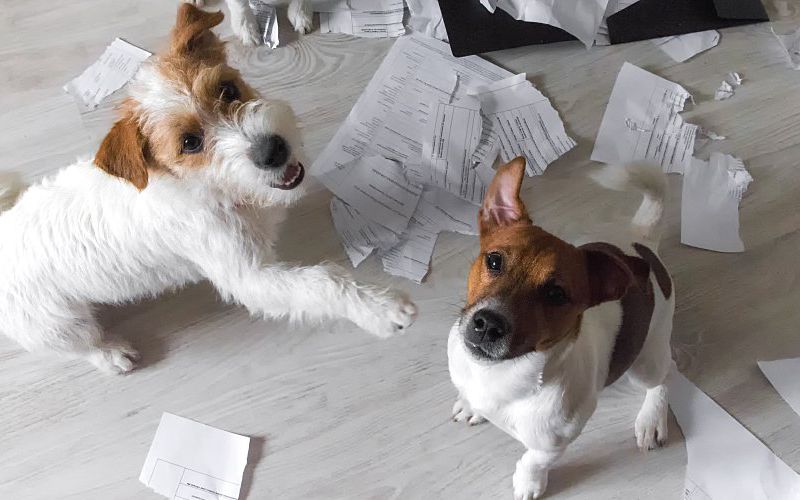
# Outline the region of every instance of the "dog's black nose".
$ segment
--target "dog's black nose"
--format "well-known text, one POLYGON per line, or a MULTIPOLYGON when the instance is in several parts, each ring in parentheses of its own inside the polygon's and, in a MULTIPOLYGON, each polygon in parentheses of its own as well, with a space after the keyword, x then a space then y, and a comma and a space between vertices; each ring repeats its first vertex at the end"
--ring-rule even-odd
POLYGON ((481 309, 473 314, 472 318, 466 332, 466 340, 475 345, 489 344, 497 341, 505 336, 508 330, 505 319, 497 312, 487 309, 481 309))
POLYGON ((260 168, 265 169, 280 167, 284 165, 289 157, 290 149, 285 139, 277 135, 272 134, 264 137, 254 143, 252 147, 252 154, 255 165, 260 168))

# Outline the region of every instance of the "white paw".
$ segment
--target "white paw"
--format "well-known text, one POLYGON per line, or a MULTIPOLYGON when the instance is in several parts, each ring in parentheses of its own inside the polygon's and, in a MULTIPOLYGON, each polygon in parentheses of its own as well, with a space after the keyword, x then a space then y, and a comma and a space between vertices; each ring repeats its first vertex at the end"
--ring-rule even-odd
POLYGON ((193 5, 199 8, 201 8, 205 6, 205 1, 203 0, 180 0, 184 3, 188 3, 193 5))
POLYGON ((649 406, 642 408, 637 416, 635 423, 635 434, 638 448, 643 451, 652 450, 665 444, 667 439, 667 413, 666 408, 661 408, 657 406, 649 406))
POLYGON ((257 20, 248 6, 243 6, 247 9, 240 12, 231 11, 231 25, 234 33, 244 46, 252 47, 260 44, 262 40, 257 20))
POLYGON ((292 25, 298 33, 303 34, 310 32, 312 30, 313 22, 313 13, 308 0, 294 0, 289 6, 287 15, 292 25))
POLYGON ((116 374, 121 374, 129 372, 135 368, 137 362, 140 358, 139 353, 125 341, 117 340, 112 341, 106 341, 93 352, 89 356, 89 361, 99 369, 107 373, 116 374))
POLYGON ((455 422, 466 422, 471 426, 480 424, 486 422, 485 418, 475 413, 468 401, 460 397, 459 397, 453 405, 452 413, 452 417, 455 422))
POLYGON ((532 471, 528 470, 518 462, 515 472, 512 479, 515 500, 532 500, 540 498, 544 493, 546 489, 548 480, 548 474, 546 470, 538 470, 532 471))
POLYGON ((402 334, 413 323, 417 316, 417 306, 404 294, 397 291, 380 291, 370 290, 366 299, 366 306, 354 320, 360 327, 381 338, 387 338, 396 334, 402 334))

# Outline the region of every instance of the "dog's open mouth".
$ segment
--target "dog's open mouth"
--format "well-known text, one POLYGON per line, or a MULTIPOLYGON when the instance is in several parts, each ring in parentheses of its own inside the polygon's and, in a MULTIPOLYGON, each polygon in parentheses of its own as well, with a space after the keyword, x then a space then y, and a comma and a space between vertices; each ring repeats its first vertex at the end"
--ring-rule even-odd
POLYGON ((300 162, 289 165, 285 168, 284 174, 280 182, 277 182, 270 184, 274 187, 279 189, 290 190, 296 188, 302 181, 304 177, 304 167, 300 162))

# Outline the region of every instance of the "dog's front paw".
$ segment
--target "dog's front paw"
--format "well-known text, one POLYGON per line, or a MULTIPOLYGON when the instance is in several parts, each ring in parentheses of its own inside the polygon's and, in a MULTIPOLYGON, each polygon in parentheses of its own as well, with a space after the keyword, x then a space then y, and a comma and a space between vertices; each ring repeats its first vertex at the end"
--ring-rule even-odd
POLYGON ((245 5, 243 10, 237 12, 231 11, 231 25, 234 33, 244 46, 253 47, 261 44, 261 37, 258 23, 252 11, 245 5))
POLYGON ((352 320, 362 328, 381 338, 387 338, 393 335, 403 333, 415 321, 417 314, 417 307, 405 294, 395 291, 369 291, 366 303, 366 307, 352 320))
POLYGON ((637 416, 635 423, 635 435, 638 448, 642 451, 648 451, 662 446, 666 443, 668 426, 667 421, 667 413, 666 408, 662 408, 654 405, 650 407, 643 407, 637 416))
POLYGON ((139 353, 125 341, 117 340, 112 341, 105 341, 92 352, 90 353, 88 358, 90 362, 103 372, 114 374, 123 374, 129 372, 134 369, 140 358, 139 353))
POLYGON ((455 422, 466 422, 471 426, 480 424, 486 422, 485 418, 475 413, 468 401, 460 396, 453 405, 452 413, 452 417, 455 422))
POLYGON ((312 30, 313 20, 313 14, 308 0, 294 0, 289 6, 287 15, 292 25, 298 33, 303 34, 310 32, 312 30))
POLYGON ((547 487, 548 475, 547 470, 537 469, 533 471, 529 470, 518 461, 515 472, 512 479, 515 500, 533 500, 542 497, 547 487))

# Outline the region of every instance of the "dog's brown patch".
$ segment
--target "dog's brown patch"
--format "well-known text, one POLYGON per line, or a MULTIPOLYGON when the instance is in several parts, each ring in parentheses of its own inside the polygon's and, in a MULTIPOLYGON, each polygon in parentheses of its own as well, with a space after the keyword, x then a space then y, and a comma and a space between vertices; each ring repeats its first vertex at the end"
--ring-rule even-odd
POLYGON ((122 118, 115 123, 100 145, 95 157, 95 164, 108 173, 131 182, 139 191, 146 187, 149 177, 148 171, 150 164, 148 160, 149 155, 144 136, 141 132, 136 115, 129 109, 122 118))
POLYGON ((666 268, 658 256, 649 248, 639 243, 634 243, 633 246, 634 250, 648 263, 665 298, 669 299, 672 294, 672 280, 666 268))

